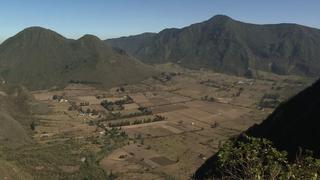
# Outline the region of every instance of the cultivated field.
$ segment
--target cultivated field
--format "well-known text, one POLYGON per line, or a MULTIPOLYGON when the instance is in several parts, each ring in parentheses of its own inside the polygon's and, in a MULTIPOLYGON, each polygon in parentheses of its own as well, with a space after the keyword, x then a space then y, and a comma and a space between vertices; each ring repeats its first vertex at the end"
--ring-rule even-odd
MULTIPOLYGON (((100 167, 107 171, 115 174, 120 179, 164 179, 168 178, 181 179, 187 179, 209 157, 218 150, 220 144, 225 140, 240 133, 254 124, 262 121, 275 107, 278 103, 285 100, 292 95, 307 86, 312 80, 289 76, 280 76, 272 75, 261 72, 259 78, 251 79, 220 74, 212 72, 187 70, 180 68, 169 68, 165 65, 156 68, 167 73, 156 78, 151 78, 139 84, 116 87, 109 90, 102 90, 79 84, 71 84, 63 90, 49 90, 32 92, 35 98, 47 104, 51 111, 47 114, 36 116, 39 120, 34 137, 39 144, 57 143, 76 139, 84 142, 81 147, 86 151, 97 152, 101 151, 103 145, 95 143, 108 131, 113 128, 120 128, 128 136, 125 144, 105 154, 99 160, 100 167), (53 99, 54 95, 58 95, 59 99, 53 99)), ((73 173, 80 171, 79 162, 74 164, 62 164, 61 169, 66 173, 73 173)))

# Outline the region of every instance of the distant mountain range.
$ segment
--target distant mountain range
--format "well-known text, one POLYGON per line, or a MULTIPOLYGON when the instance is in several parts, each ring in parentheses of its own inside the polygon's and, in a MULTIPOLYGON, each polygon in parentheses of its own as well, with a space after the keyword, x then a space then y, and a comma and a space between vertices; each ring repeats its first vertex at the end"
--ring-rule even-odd
POLYGON ((127 55, 125 51, 112 47, 98 38, 92 35, 86 35, 77 40, 67 39, 57 33, 50 30, 39 27, 32 27, 24 30, 4 42, 0 46, 0 77, 4 80, 10 82, 24 85, 30 89, 40 89, 49 88, 53 86, 61 87, 65 85, 70 81, 91 83, 96 84, 100 84, 104 86, 109 86, 137 82, 152 75, 154 71, 151 67, 142 63, 131 56, 127 55))
POLYGON ((239 75, 252 75, 256 69, 271 72, 278 74, 290 74, 310 76, 320 76, 320 30, 295 24, 283 24, 261 25, 250 24, 237 21, 223 15, 218 15, 206 21, 199 23, 180 29, 166 29, 158 33, 145 33, 139 35, 105 40, 112 45, 125 50, 142 61, 148 63, 160 63, 171 62, 179 64, 189 68, 201 68, 212 69, 221 72, 239 75))
POLYGON ((267 71, 279 74, 291 74, 309 76, 320 76, 320 30, 293 24, 258 25, 243 23, 222 15, 218 15, 206 21, 180 29, 166 29, 158 33, 145 33, 140 35, 125 37, 103 41, 92 35, 86 35, 77 40, 68 39, 50 30, 39 27, 27 28, 4 42, 0 46, 0 79, 10 82, 24 85, 30 89, 45 89, 53 86, 64 87, 69 81, 99 84, 105 86, 112 86, 127 83, 135 83, 156 73, 154 69, 147 64, 172 62, 188 68, 197 69, 203 68, 231 74, 254 76, 257 70, 267 71))

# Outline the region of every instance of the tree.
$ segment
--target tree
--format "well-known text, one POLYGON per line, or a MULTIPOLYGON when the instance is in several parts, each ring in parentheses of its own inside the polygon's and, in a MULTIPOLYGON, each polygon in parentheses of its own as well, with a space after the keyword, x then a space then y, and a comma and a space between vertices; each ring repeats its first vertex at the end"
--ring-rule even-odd
POLYGON ((100 113, 95 109, 93 109, 92 112, 93 115, 98 115, 100 113))
POLYGON ((33 120, 30 125, 30 128, 33 132, 35 130, 36 126, 35 122, 33 120))

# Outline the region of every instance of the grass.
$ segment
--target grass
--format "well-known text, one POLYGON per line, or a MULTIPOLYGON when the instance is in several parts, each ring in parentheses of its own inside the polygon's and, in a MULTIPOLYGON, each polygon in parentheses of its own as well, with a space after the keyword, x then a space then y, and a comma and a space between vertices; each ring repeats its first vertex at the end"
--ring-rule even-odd
POLYGON ((32 178, 33 177, 29 174, 21 170, 19 166, 12 162, 7 161, 0 159, 0 165, 1 163, 0 170, 0 179, 4 179, 21 180, 19 179, 31 180, 32 178))
POLYGON ((7 161, 13 162, 20 165, 24 171, 33 175, 34 179, 110 179, 114 178, 114 175, 103 170, 99 165, 100 160, 113 150, 125 144, 127 137, 120 133, 120 131, 115 130, 102 137, 98 138, 98 141, 101 146, 101 150, 97 152, 93 152, 87 148, 93 140, 97 140, 96 137, 89 138, 83 141, 72 139, 62 142, 56 142, 45 144, 32 145, 13 151, 9 149, 3 149, 3 158, 7 161), (62 171, 62 166, 76 166, 80 165, 79 171, 72 173, 67 173, 62 171), (86 158, 84 162, 81 161, 82 158, 86 158))

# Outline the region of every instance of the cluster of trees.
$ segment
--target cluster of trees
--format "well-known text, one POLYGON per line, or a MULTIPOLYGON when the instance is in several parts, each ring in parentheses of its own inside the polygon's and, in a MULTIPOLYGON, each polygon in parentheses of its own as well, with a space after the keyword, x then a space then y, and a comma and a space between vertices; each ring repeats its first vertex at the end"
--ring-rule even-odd
POLYGON ((87 102, 80 102, 80 106, 89 106, 90 103, 86 101, 87 102))
POLYGON ((143 114, 141 115, 148 115, 152 114, 152 113, 151 109, 150 109, 146 107, 141 106, 137 109, 143 114))
POLYGON ((121 99, 114 102, 114 104, 120 105, 121 103, 121 105, 126 104, 130 104, 134 102, 132 98, 129 96, 127 95, 125 96, 121 99))
POLYGON ((209 168, 213 168, 207 178, 230 179, 319 179, 320 171, 320 160, 312 157, 312 152, 307 152, 298 156, 294 162, 289 161, 286 151, 278 151, 273 145, 271 141, 260 138, 255 138, 244 135, 239 138, 240 139, 227 141, 219 150, 215 156, 214 164, 209 168))
POLYGON ((88 108, 85 112, 82 113, 85 113, 95 115, 99 115, 99 112, 97 110, 88 108))
POLYGON ((97 121, 95 122, 91 121, 90 124, 94 124, 98 127, 104 130, 105 132, 105 136, 113 138, 114 137, 121 137, 126 138, 128 137, 126 133, 125 134, 125 130, 124 132, 121 127, 117 127, 107 128, 101 121, 97 121))
POLYGON ((267 94, 264 94, 263 98, 271 99, 275 99, 275 100, 279 98, 281 96, 278 94, 271 94, 265 93, 267 94))
POLYGON ((244 88, 242 87, 240 87, 237 92, 233 94, 233 97, 239 97, 244 90, 244 88))
POLYGON ((112 137, 122 137, 127 138, 127 133, 126 135, 125 131, 122 130, 120 126, 119 128, 114 127, 110 129, 106 129, 105 132, 106 130, 106 135, 112 137))
POLYGON ((261 99, 259 103, 259 107, 264 108, 273 108, 277 107, 280 103, 279 96, 280 98, 279 94, 264 94, 264 95, 261 99))
POLYGON ((89 104, 89 102, 83 102, 79 104, 81 105, 79 106, 74 102, 70 102, 70 105, 68 109, 70 111, 78 111, 82 113, 90 114, 95 115, 99 115, 99 111, 95 109, 93 109, 87 108, 85 111, 81 106, 88 106, 89 104))
POLYGON ((98 99, 106 98, 106 95, 104 94, 100 95, 96 95, 95 97, 98 99))
POLYGON ((36 124, 33 120, 30 125, 30 128, 33 132, 36 128, 36 124))
POLYGON ((68 109, 70 111, 74 111, 82 109, 81 108, 77 106, 78 105, 74 102, 72 101, 71 100, 70 105, 68 109))
POLYGON ((153 78, 162 82, 166 82, 171 80, 174 76, 180 75, 180 73, 171 72, 169 73, 162 72, 160 76, 153 76, 153 78))
POLYGON ((109 152, 113 150, 124 146, 129 143, 129 138, 127 134, 121 128, 109 128, 105 127, 103 123, 99 121, 90 121, 89 123, 98 127, 100 132, 102 130, 105 132, 98 138, 95 136, 88 137, 87 141, 91 141, 94 144, 99 145, 100 151, 96 153, 90 153, 84 152, 83 155, 85 158, 84 162, 80 164, 80 168, 79 173, 72 174, 72 179, 87 179, 85 180, 94 179, 104 179, 109 180, 118 178, 115 174, 110 171, 107 172, 101 169, 99 163, 103 157, 105 157, 109 152))
POLYGON ((153 114, 152 113, 152 112, 149 108, 143 107, 139 107, 138 109, 139 111, 134 112, 127 114, 123 114, 120 112, 110 112, 108 116, 106 117, 105 121, 115 120, 117 119, 126 118, 130 118, 138 116, 149 115, 153 114))
POLYGON ((76 84, 103 84, 100 82, 88 81, 84 80, 70 80, 69 83, 76 84))
POLYGON ((156 115, 152 118, 143 119, 139 120, 135 120, 132 124, 134 125, 137 124, 141 124, 153 122, 162 121, 168 119, 164 116, 156 115))
POLYGON ((114 123, 109 123, 108 126, 111 127, 116 127, 127 126, 131 125, 131 122, 129 121, 122 121, 114 123))
POLYGON ((101 102, 101 105, 106 109, 109 111, 123 110, 124 108, 122 104, 115 104, 112 102, 105 100, 101 102))
POLYGON ((121 93, 125 91, 124 87, 119 87, 116 91, 119 93, 121 93))
POLYGON ((107 100, 103 100, 101 103, 101 105, 105 108, 110 111, 121 110, 125 109, 124 108, 123 105, 125 104, 129 104, 133 103, 133 99, 129 96, 126 96, 121 99, 114 102, 109 101, 107 100))
POLYGON ((63 99, 63 96, 59 95, 53 95, 52 98, 54 100, 61 101, 59 100, 63 99))
POLYGON ((159 81, 164 82, 170 81, 173 77, 180 75, 182 74, 179 72, 175 73, 177 72, 171 72, 169 73, 163 72, 158 76, 153 76, 152 78, 159 81))
POLYGON ((221 87, 216 81, 208 79, 209 80, 203 81, 201 81, 200 84, 207 86, 216 88, 220 88, 221 87))
POLYGON ((108 126, 111 127, 117 127, 133 125, 148 123, 160 121, 162 121, 168 119, 164 116, 156 115, 154 117, 150 118, 142 119, 138 119, 132 122, 128 120, 126 121, 122 121, 114 123, 109 123, 108 126))
POLYGON ((214 97, 212 97, 207 95, 202 97, 201 98, 202 101, 214 102, 215 101, 214 97))

